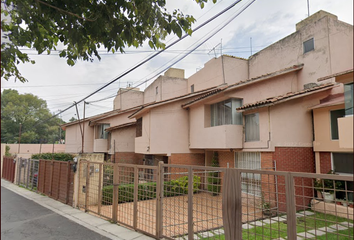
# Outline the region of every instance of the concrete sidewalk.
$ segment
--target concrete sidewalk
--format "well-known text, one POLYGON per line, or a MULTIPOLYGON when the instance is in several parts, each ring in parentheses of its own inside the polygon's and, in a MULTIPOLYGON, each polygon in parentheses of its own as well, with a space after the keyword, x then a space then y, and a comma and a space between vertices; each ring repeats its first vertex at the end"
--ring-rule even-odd
POLYGON ((81 211, 55 200, 20 187, 5 180, 1 179, 1 186, 14 192, 21 196, 33 201, 42 206, 53 211, 54 212, 83 226, 101 235, 111 239, 124 240, 150 240, 155 239, 147 236, 124 227, 109 222, 100 218, 81 211))

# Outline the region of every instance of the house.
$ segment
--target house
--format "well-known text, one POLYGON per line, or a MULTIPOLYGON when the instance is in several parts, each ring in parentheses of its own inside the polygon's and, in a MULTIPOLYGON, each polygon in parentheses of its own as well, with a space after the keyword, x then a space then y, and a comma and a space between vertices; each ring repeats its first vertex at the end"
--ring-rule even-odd
MULTIPOLYGON (((225 55, 209 60, 203 68, 185 80, 183 70, 171 69, 157 79, 143 92, 127 89, 120 89, 115 100, 113 111, 84 120, 84 152, 98 152, 115 156, 125 153, 145 160, 145 164, 156 165, 158 161, 174 164, 204 165, 210 166, 214 152, 219 152, 219 166, 252 169, 304 172, 313 172, 324 167, 321 156, 329 156, 327 152, 353 153, 352 142, 348 141, 347 126, 352 118, 338 114, 338 137, 337 150, 332 150, 327 143, 324 135, 318 130, 322 126, 318 122, 322 111, 344 109, 348 105, 348 114, 350 114, 350 100, 350 92, 352 85, 348 84, 346 74, 353 67, 353 26, 338 20, 337 16, 320 10, 297 24, 295 32, 246 59, 225 55), (322 105, 336 101, 342 102, 337 105, 322 105), (316 81, 324 77, 329 77, 322 81, 316 81), (346 90, 343 98, 344 86, 346 90)), ((80 151, 80 122, 65 124, 68 151, 80 151)), ((256 175, 244 175, 243 191, 257 195, 261 195, 262 184, 274 183, 275 179, 266 181, 256 175)), ((306 190, 310 194, 311 188, 306 190)))
MULTIPOLYGON (((315 153, 316 165, 316 173, 327 173, 332 170, 338 174, 353 176, 353 69, 351 69, 346 71, 335 73, 318 79, 319 82, 334 82, 341 83, 341 92, 329 95, 319 101, 321 103, 312 107, 314 123, 314 131, 315 135, 313 144, 313 148, 315 153)), ((337 198, 342 199, 346 198, 351 201, 353 201, 353 194, 349 192, 347 196, 337 196, 337 198)), ((353 191, 353 182, 347 182, 347 189, 353 191)))

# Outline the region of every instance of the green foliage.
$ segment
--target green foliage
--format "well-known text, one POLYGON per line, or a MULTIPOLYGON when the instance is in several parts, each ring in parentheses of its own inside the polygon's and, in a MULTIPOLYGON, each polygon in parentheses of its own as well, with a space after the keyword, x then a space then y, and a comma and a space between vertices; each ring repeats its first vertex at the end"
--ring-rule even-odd
MULTIPOLYGON (((212 193, 213 195, 217 195, 219 194, 221 189, 221 185, 220 172, 209 172, 208 175, 207 182, 208 180, 208 191, 212 193)), ((219 167, 219 161, 218 152, 214 152, 213 158, 212 161, 212 167, 219 167)))
MULTIPOLYGON (((19 140, 19 136, 20 124, 21 126, 21 143, 53 143, 59 139, 60 132, 59 125, 65 122, 58 118, 53 118, 41 124, 35 124, 39 121, 49 119, 52 115, 47 107, 46 101, 31 94, 19 94, 18 91, 10 89, 6 89, 2 92, 1 99, 1 143, 17 143, 19 140)), ((62 132, 62 137, 65 135, 62 132)))
POLYGON ((73 160, 74 156, 72 154, 66 153, 43 153, 39 154, 32 154, 31 158, 34 159, 39 159, 50 160, 65 161, 69 161, 73 160))
POLYGON ((10 146, 6 145, 5 150, 5 155, 6 157, 10 157, 11 155, 9 151, 10 151, 10 146))
MULTIPOLYGON (((164 182, 164 197, 168 197, 177 196, 181 195, 188 194, 188 177, 186 176, 170 181, 164 182)), ((156 198, 156 182, 151 182, 149 183, 144 183, 138 184, 138 201, 147 200, 156 198)), ((122 184, 118 186, 118 203, 131 202, 134 200, 134 184, 122 184)), ((102 205, 111 205, 113 201, 113 184, 108 186, 104 186, 102 190, 103 197, 102 198, 102 205)), ((200 189, 201 179, 197 176, 193 176, 193 193, 195 193, 200 189)))
MULTIPOLYGON (((344 188, 344 182, 342 181, 327 179, 320 179, 316 180, 315 178, 314 182, 314 186, 316 190, 321 191, 332 193, 334 193, 334 189, 341 190, 345 189, 344 188)), ((331 170, 326 174, 334 174, 336 173, 332 170, 331 170)))
MULTIPOLYGON (((34 62, 30 60, 26 53, 21 52, 20 47, 35 48, 39 54, 45 53, 50 54, 60 43, 64 45, 64 49, 59 50, 59 56, 66 59, 68 65, 73 66, 77 60, 93 61, 95 57, 100 60, 98 50, 102 47, 109 52, 124 52, 125 47, 140 47, 147 40, 150 47, 160 49, 165 47, 163 41, 167 35, 173 33, 181 38, 183 30, 191 35, 191 24, 195 22, 194 16, 184 15, 179 9, 169 13, 165 7, 165 0, 108 0, 104 1, 70 0, 60 0, 47 2, 39 0, 35 1, 23 0, 4 0, 1 11, 8 19, 4 18, 0 26, 8 41, 1 42, 1 77, 7 80, 12 77, 23 82, 27 81, 16 68, 19 63, 34 62)), ((202 9, 207 0, 196 0, 202 9)))

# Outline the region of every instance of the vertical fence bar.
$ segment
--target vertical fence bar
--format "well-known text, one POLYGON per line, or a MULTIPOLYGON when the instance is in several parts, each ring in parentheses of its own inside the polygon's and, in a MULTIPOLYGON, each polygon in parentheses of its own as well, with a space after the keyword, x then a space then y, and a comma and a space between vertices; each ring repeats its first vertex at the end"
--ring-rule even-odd
POLYGON ((194 238, 193 219, 193 172, 192 167, 188 167, 188 240, 193 240, 194 238))
POLYGON ((296 239, 297 232, 296 227, 296 213, 295 198, 294 179, 291 173, 288 173, 285 177, 286 198, 287 214, 287 231, 288 239, 296 239))
POLYGON ((61 167, 62 163, 59 163, 59 171, 58 182, 57 197, 57 201, 59 198, 60 191, 60 187, 61 183, 60 185, 61 177, 61 167))
POLYGON ((163 184, 164 170, 163 161, 159 161, 158 166, 157 172, 156 195, 156 236, 159 240, 160 239, 163 233, 163 221, 162 206, 163 188, 163 184))
POLYGON ((52 187, 53 181, 54 165, 54 160, 51 160, 51 164, 50 162, 51 166, 50 176, 49 189, 49 196, 52 197, 52 187))
POLYGON ((242 186, 241 188, 242 182, 241 175, 241 171, 240 169, 236 169, 237 178, 237 182, 235 187, 236 205, 236 220, 235 218, 236 224, 236 229, 239 229, 239 231, 236 231, 236 234, 235 239, 238 240, 242 240, 242 186))
POLYGON ((27 159, 27 169, 26 184, 26 188, 28 188, 29 179, 30 173, 30 166, 31 164, 30 159, 27 159))
POLYGON ((133 227, 136 231, 137 227, 138 217, 137 211, 138 213, 138 185, 139 181, 138 170, 137 166, 134 166, 134 195, 133 216, 133 227))
POLYGON ((112 212, 112 217, 113 222, 117 223, 118 209, 118 196, 119 176, 119 167, 118 163, 114 163, 113 178, 113 195, 112 212))
POLYGON ((89 184, 90 166, 90 162, 86 162, 86 167, 87 165, 86 172, 86 178, 85 195, 85 212, 89 211, 88 210, 89 192, 89 184))
POLYGON ((18 158, 19 163, 18 170, 18 185, 21 185, 21 174, 22 162, 22 158, 18 158))
POLYGON ((66 189, 65 204, 68 204, 69 200, 69 196, 70 186, 71 182, 70 184, 70 172, 71 174, 70 167, 70 163, 68 160, 67 164, 66 173, 67 184, 66 185, 66 189))
POLYGON ((101 213, 102 196, 102 181, 103 171, 102 173, 103 166, 102 168, 103 164, 104 163, 100 163, 99 166, 99 175, 98 192, 98 215, 102 214, 101 213))

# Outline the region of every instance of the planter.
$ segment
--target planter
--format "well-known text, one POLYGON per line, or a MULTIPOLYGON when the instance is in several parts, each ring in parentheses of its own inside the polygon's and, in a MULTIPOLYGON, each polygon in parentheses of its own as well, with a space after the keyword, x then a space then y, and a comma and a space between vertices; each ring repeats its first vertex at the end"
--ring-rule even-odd
POLYGON ((345 207, 348 207, 348 203, 344 201, 343 203, 342 201, 342 205, 345 207))
POLYGON ((336 201, 337 206, 338 205, 342 205, 342 202, 340 201, 336 201))
POLYGON ((352 203, 350 204, 349 205, 350 208, 354 208, 354 204, 352 203))
POLYGON ((325 202, 331 203, 334 202, 334 194, 332 193, 326 192, 322 192, 322 196, 323 196, 325 202))

